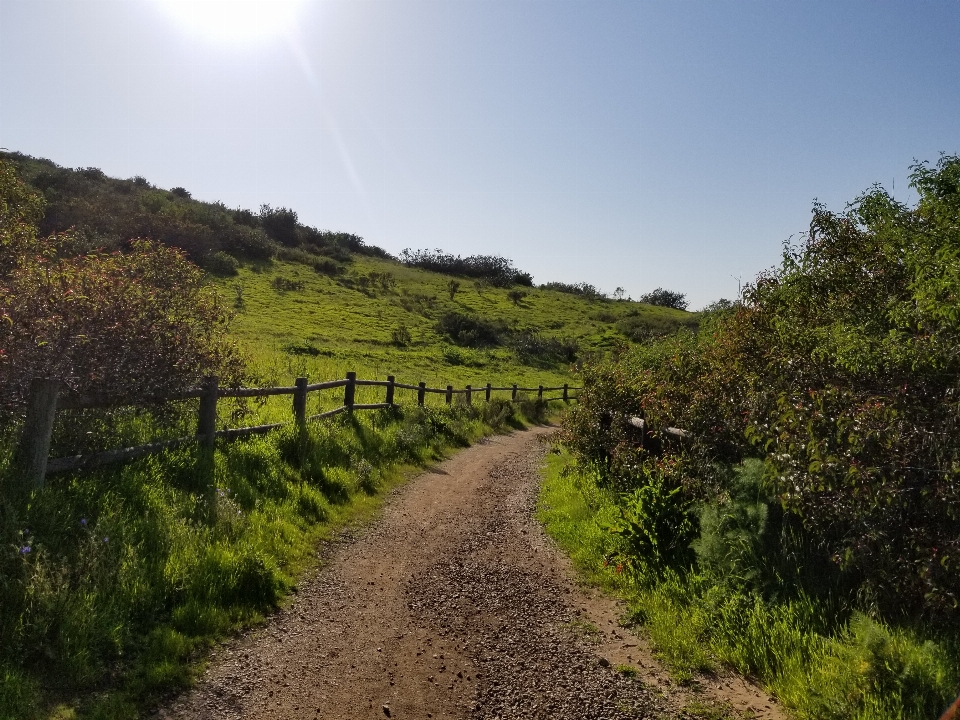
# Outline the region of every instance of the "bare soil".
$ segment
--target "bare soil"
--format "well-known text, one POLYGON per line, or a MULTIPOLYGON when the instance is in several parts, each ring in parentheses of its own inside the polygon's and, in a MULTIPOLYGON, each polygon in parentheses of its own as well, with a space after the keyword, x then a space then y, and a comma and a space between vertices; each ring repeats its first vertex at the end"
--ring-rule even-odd
POLYGON ((575 718, 587 720, 702 717, 691 703, 720 702, 746 717, 779 720, 784 717, 765 694, 739 678, 703 677, 699 693, 673 685, 643 639, 618 624, 622 609, 615 600, 579 584, 568 560, 554 545, 533 517, 548 427, 491 438, 459 453, 390 494, 379 520, 322 550, 319 568, 300 583, 295 599, 261 626, 218 650, 197 687, 156 712, 162 717, 180 720, 260 719, 463 718, 575 718), (638 669, 635 676, 623 673, 621 665, 638 669))

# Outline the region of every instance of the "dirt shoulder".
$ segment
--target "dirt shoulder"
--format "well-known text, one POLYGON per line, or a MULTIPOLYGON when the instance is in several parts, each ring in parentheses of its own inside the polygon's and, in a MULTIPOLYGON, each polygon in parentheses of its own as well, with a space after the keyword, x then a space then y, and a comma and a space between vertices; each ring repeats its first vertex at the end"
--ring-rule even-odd
MULTIPOLYGON (((641 640, 615 623, 621 611, 615 601, 578 585, 568 562, 533 518, 547 427, 492 438, 463 451, 393 492, 379 520, 325 552, 326 562, 300 584, 296 599, 262 626, 219 650, 198 687, 157 712, 161 717, 188 720, 231 718, 321 718, 330 720, 368 718, 559 718, 606 719, 687 717, 688 693, 672 688, 641 640), (616 670, 618 663, 643 669, 633 678, 616 670)), ((734 697, 719 693, 736 707, 749 696, 754 717, 775 718, 766 697, 751 689, 734 697)), ((710 679, 722 688, 728 680, 710 679)))

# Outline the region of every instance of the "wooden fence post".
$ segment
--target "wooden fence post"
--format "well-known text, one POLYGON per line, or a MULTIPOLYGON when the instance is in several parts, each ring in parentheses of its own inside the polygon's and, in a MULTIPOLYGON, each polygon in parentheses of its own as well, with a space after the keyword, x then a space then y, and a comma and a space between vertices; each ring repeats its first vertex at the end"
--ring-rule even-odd
POLYGON ((395 387, 394 385, 395 381, 395 377, 392 375, 388 375, 387 378, 386 396, 385 403, 389 405, 394 405, 394 400, 395 387))
POLYGON ((563 386, 563 393, 562 398, 565 404, 569 402, 568 388, 568 384, 566 382, 563 386))
POLYGON ((544 387, 543 385, 539 385, 538 388, 538 400, 542 400, 543 397, 544 387))
POLYGON ((203 385, 204 393, 200 399, 197 434, 203 447, 214 448, 216 439, 217 411, 217 405, 219 390, 219 381, 217 376, 209 376, 204 378, 203 385))
POLYGON ((344 405, 348 412, 352 413, 355 401, 356 383, 356 372, 351 371, 346 373, 346 377, 347 383, 344 387, 344 405))
POLYGON ((517 384, 513 384, 512 387, 512 394, 511 399, 516 402, 518 392, 518 388, 517 384))
POLYGON ((31 382, 25 423, 17 452, 17 464, 22 468, 24 484, 34 488, 43 487, 46 471, 61 381, 48 378, 34 378, 31 382))
POLYGON ((468 384, 465 387, 465 394, 466 404, 472 404, 472 386, 468 384))
POLYGON ((446 404, 450 405, 452 401, 453 391, 453 385, 447 385, 446 390, 446 404))
POLYGON ((485 394, 485 402, 489 402, 491 398, 491 394, 492 384, 488 382, 486 385, 485 394))
POLYGON ((304 377, 298 377, 295 381, 296 390, 293 396, 293 411, 297 425, 302 428, 305 427, 306 421, 307 390, 308 378, 304 377))
POLYGON ((418 405, 423 407, 425 400, 425 393, 426 383, 421 381, 418 385, 419 385, 418 394, 418 405))

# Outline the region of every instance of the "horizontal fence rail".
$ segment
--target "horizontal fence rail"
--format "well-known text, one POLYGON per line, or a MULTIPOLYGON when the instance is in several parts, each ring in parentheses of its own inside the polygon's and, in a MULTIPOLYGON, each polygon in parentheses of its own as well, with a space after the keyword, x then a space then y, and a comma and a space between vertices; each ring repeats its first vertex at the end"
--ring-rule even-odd
POLYGON ((493 392, 511 392, 511 400, 517 400, 519 393, 537 393, 537 399, 571 401, 578 397, 569 393, 583 389, 567 385, 548 387, 493 386, 490 382, 483 386, 432 388, 421 382, 416 385, 397 383, 391 375, 385 381, 357 379, 355 372, 348 372, 344 379, 309 384, 307 377, 297 378, 294 386, 251 388, 221 388, 217 377, 207 377, 202 387, 189 389, 162 397, 141 397, 138 402, 120 401, 104 396, 74 396, 62 394, 60 381, 48 379, 34 379, 31 384, 26 420, 16 454, 18 464, 23 468, 25 481, 36 488, 42 486, 46 475, 128 461, 195 443, 209 450, 214 449, 217 438, 229 440, 268 432, 295 423, 299 426, 346 412, 377 410, 395 407, 395 389, 417 391, 417 405, 424 405, 426 393, 443 394, 447 404, 451 404, 454 395, 463 396, 465 404, 472 404, 473 396, 481 394, 488 403, 493 392), (131 406, 147 406, 199 398, 196 434, 189 436, 89 454, 55 458, 49 456, 57 410, 77 410, 131 406), (239 428, 217 429, 218 413, 217 403, 220 398, 261 398, 291 394, 294 420, 239 428), (343 387, 343 406, 311 415, 306 414, 308 393, 343 387), (356 403, 357 386, 386 388, 384 403, 356 403), (562 391, 559 397, 545 398, 543 393, 562 391))

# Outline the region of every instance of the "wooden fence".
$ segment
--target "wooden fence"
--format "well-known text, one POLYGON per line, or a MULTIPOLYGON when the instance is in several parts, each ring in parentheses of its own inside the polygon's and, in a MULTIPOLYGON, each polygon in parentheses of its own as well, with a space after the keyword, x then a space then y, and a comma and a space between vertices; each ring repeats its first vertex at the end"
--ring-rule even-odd
POLYGON ((233 439, 249 435, 266 433, 294 422, 302 428, 308 422, 361 410, 372 410, 393 407, 396 388, 417 391, 417 403, 424 406, 426 393, 444 394, 446 404, 451 404, 454 395, 462 395, 466 404, 472 404, 475 395, 483 394, 484 401, 489 402, 493 392, 510 391, 512 401, 522 392, 536 393, 539 399, 568 401, 577 399, 569 391, 582 389, 568 386, 526 388, 515 385, 496 387, 489 383, 475 388, 469 385, 457 390, 451 384, 443 388, 429 388, 424 381, 414 385, 399 383, 390 375, 385 381, 357 379, 355 372, 348 372, 344 379, 310 384, 305 377, 297 378, 293 387, 221 388, 217 377, 207 377, 201 387, 166 397, 143 400, 143 405, 194 399, 200 399, 195 435, 91 454, 54 458, 49 457, 56 412, 60 409, 93 409, 113 406, 107 398, 61 395, 61 382, 48 379, 33 379, 26 418, 16 457, 23 470, 23 481, 39 488, 48 474, 127 461, 193 443, 212 450, 218 438, 233 439), (222 398, 258 398, 291 394, 293 421, 217 430, 218 400, 222 398), (343 406, 308 416, 306 412, 308 393, 343 387, 343 406), (376 386, 386 388, 383 403, 355 403, 357 386, 376 386), (544 392, 563 391, 559 397, 544 398, 544 392))

